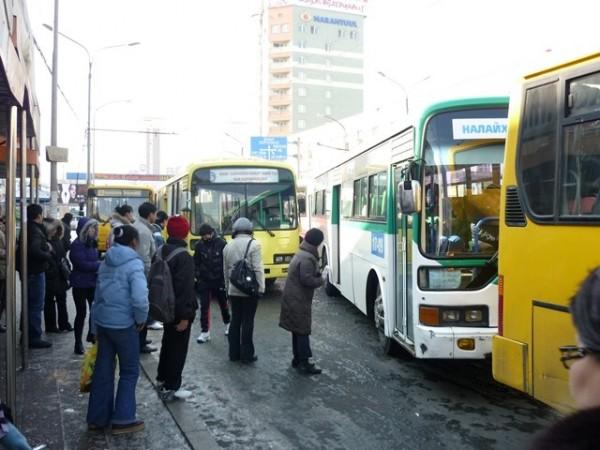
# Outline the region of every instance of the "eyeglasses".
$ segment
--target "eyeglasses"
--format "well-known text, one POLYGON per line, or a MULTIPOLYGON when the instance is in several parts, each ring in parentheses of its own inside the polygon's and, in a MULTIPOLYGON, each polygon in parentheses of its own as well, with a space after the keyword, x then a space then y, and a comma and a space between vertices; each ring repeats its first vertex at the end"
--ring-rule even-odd
POLYGON ((573 346, 563 346, 558 348, 561 353, 560 359, 564 367, 568 370, 572 366, 575 361, 583 358, 588 355, 596 353, 595 352, 583 347, 573 346))

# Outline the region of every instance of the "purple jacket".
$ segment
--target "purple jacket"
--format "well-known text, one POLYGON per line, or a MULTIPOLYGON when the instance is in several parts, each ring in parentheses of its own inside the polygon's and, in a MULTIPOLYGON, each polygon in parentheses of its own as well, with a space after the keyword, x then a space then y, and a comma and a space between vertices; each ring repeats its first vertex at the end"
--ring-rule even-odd
POLYGON ((70 283, 73 288, 94 288, 96 285, 97 272, 99 268, 100 264, 98 251, 96 247, 96 241, 87 238, 87 234, 89 227, 98 223, 96 220, 83 217, 79 219, 77 230, 77 238, 72 242, 69 257, 73 267, 70 277, 70 283))

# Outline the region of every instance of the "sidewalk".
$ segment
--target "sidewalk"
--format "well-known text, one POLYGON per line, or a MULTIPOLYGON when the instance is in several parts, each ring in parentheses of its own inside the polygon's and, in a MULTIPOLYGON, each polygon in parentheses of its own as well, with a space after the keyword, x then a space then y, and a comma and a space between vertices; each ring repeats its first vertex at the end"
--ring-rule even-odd
MULTIPOLYGON (((47 338, 53 342, 53 347, 49 349, 29 350, 29 368, 24 372, 17 372, 17 408, 19 428, 28 439, 31 445, 47 444, 49 449, 55 450, 70 449, 121 449, 125 450, 164 449, 172 450, 198 448, 189 444, 201 442, 210 444, 212 437, 201 432, 206 429, 204 424, 197 426, 183 421, 186 416, 180 415, 183 424, 181 428, 174 419, 178 415, 173 415, 159 398, 145 371, 141 369, 137 389, 137 416, 145 421, 146 426, 144 431, 127 435, 113 436, 108 433, 92 433, 87 431, 86 415, 88 399, 88 394, 79 393, 79 371, 83 357, 74 354, 73 350, 74 342, 73 333, 47 334, 47 338), (182 432, 182 428, 190 435, 191 441, 182 432)), ((69 290, 68 302, 70 323, 74 318, 74 304, 69 290)), ((160 332, 153 332, 151 339, 160 340, 160 332)), ((168 406, 177 412, 185 405, 168 406)), ((5 348, 5 339, 1 336, 2 348, 5 348)), ((215 448, 212 444, 202 448, 215 448)), ((2 371, 2 382, 4 382, 4 369, 2 371)), ((20 363, 20 348, 17 356, 20 363)), ((141 358, 151 358, 148 354, 141 358)), ((148 372, 150 376, 156 374, 148 372)))

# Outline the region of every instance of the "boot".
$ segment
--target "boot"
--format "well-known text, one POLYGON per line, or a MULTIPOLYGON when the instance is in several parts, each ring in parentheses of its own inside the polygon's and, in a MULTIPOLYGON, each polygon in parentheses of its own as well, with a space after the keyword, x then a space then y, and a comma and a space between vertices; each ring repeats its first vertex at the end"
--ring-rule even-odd
POLYGON ((323 371, 314 364, 307 361, 303 361, 299 363, 297 367, 299 372, 306 375, 314 375, 321 374, 322 372, 323 371))
POLYGON ((83 345, 81 341, 76 341, 75 344, 74 349, 74 353, 79 355, 83 355, 85 352, 84 346, 83 345))

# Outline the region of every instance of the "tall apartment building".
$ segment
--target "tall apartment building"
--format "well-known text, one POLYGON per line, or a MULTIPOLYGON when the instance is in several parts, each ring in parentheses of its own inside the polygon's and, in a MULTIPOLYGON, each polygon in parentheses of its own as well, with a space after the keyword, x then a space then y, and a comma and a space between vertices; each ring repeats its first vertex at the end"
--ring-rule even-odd
POLYGON ((309 129, 330 122, 363 112, 363 32, 364 14, 360 11, 365 0, 350 0, 334 2, 322 1, 293 0, 289 1, 272 1, 268 11, 269 73, 267 102, 268 106, 268 135, 283 136, 309 129), (336 3, 336 7, 328 6, 336 3))

